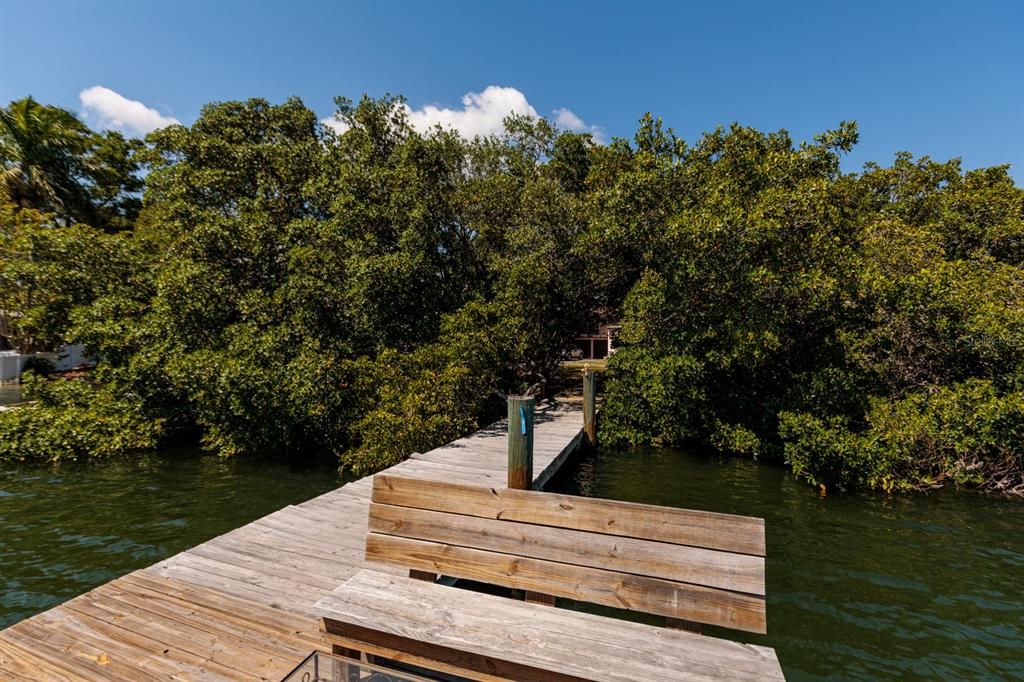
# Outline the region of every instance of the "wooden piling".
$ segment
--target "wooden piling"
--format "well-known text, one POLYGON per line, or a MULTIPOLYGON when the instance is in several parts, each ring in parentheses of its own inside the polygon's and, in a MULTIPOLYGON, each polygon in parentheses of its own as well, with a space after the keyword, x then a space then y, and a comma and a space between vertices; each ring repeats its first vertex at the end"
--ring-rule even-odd
MULTIPOLYGON (((508 462, 507 487, 517 489, 531 489, 533 480, 532 468, 533 470, 534 417, 535 397, 511 396, 508 399, 508 462)), ((528 602, 555 605, 555 600, 553 596, 527 591, 524 598, 528 602)))
POLYGON ((508 401, 508 460, 507 487, 517 489, 531 489, 533 480, 534 408, 536 399, 525 396, 509 396, 508 401))
POLYGON ((583 414, 585 438, 589 447, 593 448, 597 446, 596 413, 596 374, 593 369, 588 368, 583 371, 583 414))

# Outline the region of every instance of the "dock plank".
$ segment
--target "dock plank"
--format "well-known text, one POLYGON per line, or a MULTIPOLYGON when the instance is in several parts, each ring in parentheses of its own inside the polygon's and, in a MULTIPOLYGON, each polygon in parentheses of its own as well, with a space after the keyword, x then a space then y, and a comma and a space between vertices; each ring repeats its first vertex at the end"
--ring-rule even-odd
POLYGON ((616 608, 621 608, 759 633, 766 632, 764 600, 760 597, 687 583, 679 583, 646 576, 485 551, 472 548, 387 535, 373 534, 367 537, 366 553, 374 562, 543 594, 616 608))

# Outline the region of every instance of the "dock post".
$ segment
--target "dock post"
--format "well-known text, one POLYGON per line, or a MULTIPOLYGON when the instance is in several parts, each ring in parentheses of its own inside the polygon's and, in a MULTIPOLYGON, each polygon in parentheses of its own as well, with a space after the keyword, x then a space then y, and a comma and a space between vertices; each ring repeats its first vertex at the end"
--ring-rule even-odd
POLYGON ((597 447, 596 414, 596 374, 593 369, 588 368, 583 371, 583 417, 585 434, 588 447, 593 448, 597 447))
POLYGON ((507 484, 508 488, 528 490, 532 488, 533 478, 534 412, 535 398, 526 396, 509 396, 508 401, 508 461, 507 484))
MULTIPOLYGON (((528 490, 532 488, 533 480, 534 409, 535 405, 535 397, 511 396, 508 399, 508 463, 507 488, 528 490)), ((555 597, 526 590, 524 599, 528 602, 554 606, 555 597)))

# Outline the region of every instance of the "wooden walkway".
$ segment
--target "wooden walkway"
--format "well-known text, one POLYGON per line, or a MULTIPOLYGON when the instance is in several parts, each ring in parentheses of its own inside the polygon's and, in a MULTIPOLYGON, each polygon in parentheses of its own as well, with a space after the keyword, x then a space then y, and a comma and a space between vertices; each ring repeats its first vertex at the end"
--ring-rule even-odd
MULTIPOLYGON (((364 478, 298 505, 287 507, 152 566, 122 577, 0 632, 0 680, 279 680, 313 649, 321 648, 318 620, 312 614, 312 606, 364 567, 387 573, 389 568, 363 561, 371 478, 364 478)), ((387 471, 403 476, 504 487, 506 483, 506 424, 502 420, 468 437, 423 454, 417 454, 387 471)), ((534 487, 542 488, 581 441, 582 410, 568 403, 538 411, 535 424, 534 487)))

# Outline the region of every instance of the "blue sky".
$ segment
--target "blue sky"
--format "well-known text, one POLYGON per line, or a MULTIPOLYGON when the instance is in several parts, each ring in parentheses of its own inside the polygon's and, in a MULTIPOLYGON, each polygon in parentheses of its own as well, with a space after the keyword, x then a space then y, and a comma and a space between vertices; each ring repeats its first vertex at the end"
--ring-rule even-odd
POLYGON ((84 113, 93 123, 128 129, 153 127, 173 118, 189 124, 205 102, 259 96, 278 101, 295 94, 324 117, 331 113, 333 96, 403 94, 422 121, 444 120, 484 130, 502 107, 526 107, 552 118, 563 108, 563 123, 596 129, 603 137, 630 136, 640 115, 651 110, 689 141, 719 124, 736 121, 763 129, 785 128, 801 140, 850 118, 860 122, 861 143, 843 165, 857 171, 866 160, 888 163, 898 149, 942 159, 960 155, 969 168, 1010 162, 1018 184, 1024 184, 1024 3, 865 2, 695 3, 619 2, 379 2, 375 3, 165 2, 0 2, 0 102, 28 95, 84 113), (489 93, 467 105, 462 100, 466 93, 489 93))

